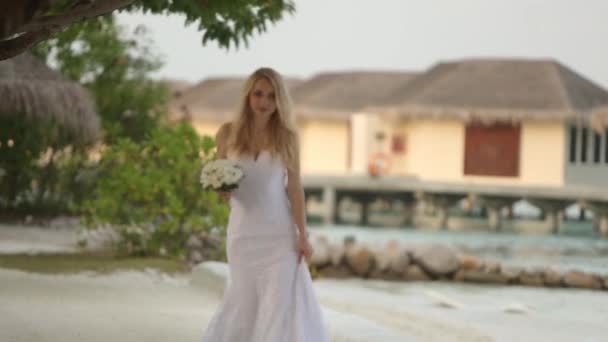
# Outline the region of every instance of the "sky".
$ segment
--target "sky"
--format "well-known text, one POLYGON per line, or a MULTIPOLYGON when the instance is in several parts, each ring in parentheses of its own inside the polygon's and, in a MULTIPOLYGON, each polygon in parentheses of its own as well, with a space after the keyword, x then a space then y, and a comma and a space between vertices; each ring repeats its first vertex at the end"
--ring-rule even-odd
POLYGON ((604 0, 404 0, 296 0, 296 14, 289 15, 260 35, 256 34, 250 41, 249 47, 228 50, 220 48, 215 43, 201 44, 202 34, 194 26, 184 27, 184 17, 119 13, 119 23, 130 29, 141 23, 149 29, 156 51, 165 60, 165 64, 155 77, 177 79, 197 82, 209 77, 246 76, 258 67, 269 66, 290 77, 307 78, 321 72, 368 70, 421 72, 441 61, 489 57, 554 59, 573 69, 587 78, 608 89, 608 1, 604 0))

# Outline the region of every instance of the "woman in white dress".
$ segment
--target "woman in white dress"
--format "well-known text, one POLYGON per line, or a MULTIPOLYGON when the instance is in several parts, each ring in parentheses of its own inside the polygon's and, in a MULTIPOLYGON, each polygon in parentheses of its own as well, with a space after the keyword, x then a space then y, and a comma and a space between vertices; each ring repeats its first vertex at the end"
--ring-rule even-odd
POLYGON ((224 157, 236 160, 243 170, 245 176, 235 191, 220 194, 231 206, 227 233, 227 256, 230 273, 230 278, 221 303, 204 333, 203 342, 329 342, 321 309, 315 294, 307 264, 313 252, 309 240, 306 226, 303 189, 301 184, 298 137, 288 92, 281 76, 271 68, 260 68, 249 77, 244 86, 237 119, 221 126, 216 135, 218 157, 224 157))

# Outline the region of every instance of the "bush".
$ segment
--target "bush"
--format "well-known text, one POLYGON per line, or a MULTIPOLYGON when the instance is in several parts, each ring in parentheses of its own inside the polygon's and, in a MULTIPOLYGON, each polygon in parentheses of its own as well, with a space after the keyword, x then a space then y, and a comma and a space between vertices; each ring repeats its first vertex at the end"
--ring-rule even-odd
POLYGON ((152 131, 150 138, 137 143, 127 138, 119 139, 116 144, 104 151, 100 164, 100 177, 96 184, 92 200, 86 200, 82 208, 85 215, 85 224, 90 227, 108 224, 116 227, 121 238, 116 246, 119 252, 134 255, 149 255, 166 254, 183 257, 186 252, 186 242, 192 234, 202 231, 215 232, 223 235, 227 221, 229 210, 216 193, 202 190, 199 181, 200 171, 205 162, 215 158, 213 151, 214 141, 208 137, 200 138, 189 124, 182 123, 173 127, 161 127, 152 131))

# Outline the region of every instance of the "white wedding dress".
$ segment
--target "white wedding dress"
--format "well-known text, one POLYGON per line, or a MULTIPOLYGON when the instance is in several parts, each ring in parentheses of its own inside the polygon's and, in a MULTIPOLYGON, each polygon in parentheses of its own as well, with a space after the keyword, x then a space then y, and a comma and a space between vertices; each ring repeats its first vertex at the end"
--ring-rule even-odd
POLYGON ((230 200, 231 208, 227 230, 227 255, 230 275, 222 302, 209 323, 203 337, 203 342, 322 342, 329 341, 322 314, 305 260, 297 263, 296 238, 296 227, 292 217, 286 192, 286 170, 280 161, 265 150, 259 154, 257 160, 250 156, 229 156, 240 165, 245 175, 238 188, 234 191, 230 200))

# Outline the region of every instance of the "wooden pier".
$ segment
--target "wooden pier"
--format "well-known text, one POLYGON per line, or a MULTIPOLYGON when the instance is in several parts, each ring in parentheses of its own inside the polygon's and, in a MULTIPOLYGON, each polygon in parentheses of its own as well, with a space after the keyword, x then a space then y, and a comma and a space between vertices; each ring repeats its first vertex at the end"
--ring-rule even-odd
POLYGON ((517 201, 525 200, 541 209, 549 221, 551 230, 555 233, 559 232, 561 219, 560 214, 565 208, 575 203, 594 213, 595 229, 603 236, 608 237, 608 185, 605 189, 578 187, 546 187, 490 185, 474 183, 438 182, 424 181, 411 177, 389 176, 374 178, 374 177, 350 175, 342 176, 314 176, 308 175, 303 177, 303 184, 307 198, 316 198, 323 202, 322 220, 326 224, 338 223, 338 205, 343 198, 348 197, 361 204, 362 211, 360 224, 368 225, 369 205, 376 199, 397 200, 410 207, 421 200, 437 209, 440 227, 447 227, 449 216, 449 209, 462 199, 467 198, 484 207, 487 211, 489 229, 500 230, 503 223, 501 212, 503 208, 509 207, 517 201))

